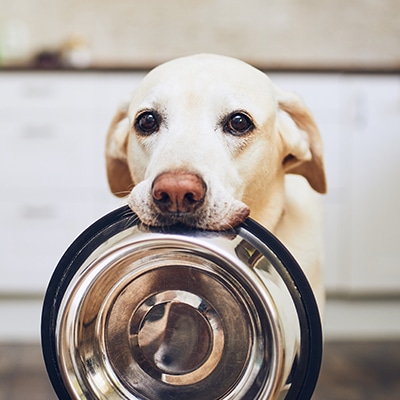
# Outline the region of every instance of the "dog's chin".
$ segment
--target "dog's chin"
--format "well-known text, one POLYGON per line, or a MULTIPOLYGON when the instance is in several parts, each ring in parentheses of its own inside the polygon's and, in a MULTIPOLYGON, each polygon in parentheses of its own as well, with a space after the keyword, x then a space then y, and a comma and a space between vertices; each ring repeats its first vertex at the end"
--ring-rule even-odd
POLYGON ((176 226, 189 228, 196 229, 201 229, 203 228, 200 223, 198 219, 194 216, 190 214, 179 213, 177 214, 171 214, 161 215, 158 219, 158 225, 167 226, 176 226))
POLYGON ((237 223, 228 223, 224 224, 218 223, 206 223, 191 216, 161 215, 156 218, 148 219, 139 217, 140 222, 150 228, 168 228, 168 230, 195 230, 218 231, 224 231, 229 230, 240 224, 243 221, 237 221, 237 223))
POLYGON ((142 224, 150 228, 164 228, 182 230, 192 230, 215 231, 226 231, 231 230, 243 222, 249 215, 249 211, 247 207, 244 207, 240 213, 236 213, 216 220, 214 219, 208 218, 200 213, 199 215, 188 213, 171 213, 165 214, 159 213, 151 215, 152 214, 141 214, 134 210, 142 224))

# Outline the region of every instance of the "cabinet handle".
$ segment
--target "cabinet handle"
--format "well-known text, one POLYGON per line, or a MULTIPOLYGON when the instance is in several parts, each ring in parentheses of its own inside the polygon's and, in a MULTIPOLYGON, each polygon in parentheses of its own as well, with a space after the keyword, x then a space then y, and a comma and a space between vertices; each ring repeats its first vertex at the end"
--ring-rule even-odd
POLYGON ((357 93, 354 95, 353 102, 353 119, 356 127, 360 129, 364 129, 368 124, 368 119, 367 100, 365 96, 361 93, 357 93))
POLYGON ((21 132, 20 133, 22 138, 25 139, 38 139, 36 140, 50 139, 55 137, 56 127, 52 125, 46 124, 34 124, 36 125, 30 124, 32 125, 26 125, 21 128, 21 132))
POLYGON ((55 93, 56 95, 56 90, 55 86, 51 84, 47 84, 43 83, 44 84, 34 83, 32 82, 22 87, 22 96, 26 97, 27 98, 49 98, 54 97, 55 93))
POLYGON ((23 219, 28 220, 47 220, 54 219, 56 215, 56 210, 52 205, 46 204, 38 205, 28 204, 22 206, 20 210, 20 214, 23 219))

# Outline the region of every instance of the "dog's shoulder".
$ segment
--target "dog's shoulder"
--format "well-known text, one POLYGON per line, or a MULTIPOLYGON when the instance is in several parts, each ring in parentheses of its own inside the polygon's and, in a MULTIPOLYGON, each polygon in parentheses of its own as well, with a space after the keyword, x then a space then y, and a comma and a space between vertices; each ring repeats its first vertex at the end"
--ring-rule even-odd
POLYGON ((322 222, 323 216, 323 210, 320 196, 312 189, 308 183, 302 176, 287 174, 285 178, 285 203, 284 212, 280 221, 274 233, 291 252, 302 268, 309 280, 315 291, 321 304, 322 292, 319 287, 321 279, 321 269, 323 258, 322 222))
POLYGON ((297 224, 299 223, 303 224, 318 223, 321 218, 321 196, 312 189, 307 181, 303 176, 291 174, 287 174, 285 177, 285 216, 297 224))
POLYGON ((298 248, 299 252, 304 252, 310 247, 319 247, 321 241, 322 219, 322 206, 320 197, 309 185, 304 177, 297 175, 286 174, 285 179, 285 200, 284 211, 281 219, 275 230, 275 234, 291 249, 298 248))

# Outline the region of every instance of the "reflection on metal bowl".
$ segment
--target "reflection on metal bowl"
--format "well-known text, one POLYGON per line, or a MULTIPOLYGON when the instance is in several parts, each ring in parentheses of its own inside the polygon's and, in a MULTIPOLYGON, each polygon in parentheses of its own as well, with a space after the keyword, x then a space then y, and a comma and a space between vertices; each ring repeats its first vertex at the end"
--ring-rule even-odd
POLYGON ((48 374, 59 399, 188 399, 192 400, 233 399, 310 399, 315 386, 321 362, 322 338, 318 309, 310 287, 300 268, 284 246, 270 233, 250 219, 230 232, 207 232, 177 228, 154 230, 142 226, 128 207, 122 207, 100 219, 79 236, 62 257, 49 283, 42 311, 42 348, 48 374))

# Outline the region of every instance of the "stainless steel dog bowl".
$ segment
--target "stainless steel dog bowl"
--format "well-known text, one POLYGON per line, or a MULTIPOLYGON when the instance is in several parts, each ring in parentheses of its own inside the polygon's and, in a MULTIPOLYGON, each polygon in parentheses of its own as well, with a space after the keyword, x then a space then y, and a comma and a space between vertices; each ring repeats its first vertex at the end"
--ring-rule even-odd
POLYGON ((100 219, 79 236, 62 257, 50 281, 43 305, 42 320, 42 348, 47 371, 59 399, 188 399, 192 400, 235 399, 310 399, 319 373, 322 351, 322 336, 318 310, 311 289, 299 266, 281 243, 270 233, 250 219, 232 231, 219 233, 173 228, 158 231, 144 228, 128 207, 122 207, 100 219))

